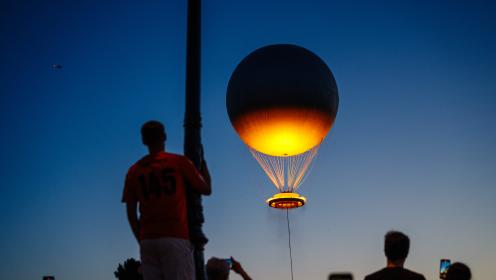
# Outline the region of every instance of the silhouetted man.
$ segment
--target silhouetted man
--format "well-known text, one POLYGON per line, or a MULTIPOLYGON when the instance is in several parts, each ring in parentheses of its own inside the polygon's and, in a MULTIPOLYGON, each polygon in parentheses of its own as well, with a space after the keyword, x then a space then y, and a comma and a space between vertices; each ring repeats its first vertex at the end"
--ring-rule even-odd
POLYGON ((384 250, 387 260, 387 266, 383 269, 376 272, 365 277, 365 280, 425 280, 425 276, 409 270, 403 267, 409 251, 410 242, 408 236, 400 232, 394 231, 390 231, 385 236, 385 241, 384 250))
POLYGON ((207 195, 211 193, 210 176, 205 162, 202 163, 201 175, 189 159, 183 156, 165 152, 166 133, 163 125, 156 121, 150 121, 141 126, 142 143, 147 146, 149 154, 138 161, 129 169, 125 183, 122 201, 126 203, 128 221, 135 237, 139 243, 143 276, 145 280, 193 280, 195 276, 193 253, 193 247, 189 240, 189 231, 187 217, 186 192, 186 185, 190 186, 195 191, 201 194, 207 195), (137 210, 138 204, 140 215, 138 219, 137 210))
POLYGON ((462 263, 458 262, 456 262, 451 265, 448 270, 445 280, 470 280, 471 278, 471 273, 470 268, 466 265, 462 263))

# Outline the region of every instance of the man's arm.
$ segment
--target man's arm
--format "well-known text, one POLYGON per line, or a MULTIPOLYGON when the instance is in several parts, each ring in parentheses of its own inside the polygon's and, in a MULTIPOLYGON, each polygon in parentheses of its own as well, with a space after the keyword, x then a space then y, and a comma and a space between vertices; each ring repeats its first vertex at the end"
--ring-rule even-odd
POLYGON ((252 280, 252 279, 246 272, 243 268, 240 263, 233 258, 231 256, 232 263, 232 267, 231 269, 241 276, 243 279, 244 280, 252 280))
POLYGON ((133 234, 138 242, 139 242, 139 222, 137 212, 137 202, 127 202, 126 204, 127 216, 129 224, 132 230, 133 234))
POLYGON ((211 179, 208 167, 206 162, 203 158, 201 164, 200 168, 200 172, 207 185, 210 187, 210 193, 211 191, 211 179))
POLYGON ((211 195, 211 180, 208 168, 206 162, 202 160, 200 171, 199 173, 196 168, 190 160, 185 157, 182 164, 183 173, 188 184, 197 192, 204 195, 211 195))

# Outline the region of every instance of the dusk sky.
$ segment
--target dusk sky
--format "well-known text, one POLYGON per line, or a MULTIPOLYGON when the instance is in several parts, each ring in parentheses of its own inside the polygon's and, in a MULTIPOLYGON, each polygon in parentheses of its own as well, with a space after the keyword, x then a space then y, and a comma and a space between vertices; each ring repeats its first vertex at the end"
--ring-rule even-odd
MULTIPOLYGON (((227 85, 233 69, 248 53, 267 44, 288 43, 303 46, 320 56, 332 70, 339 88, 340 104, 334 128, 323 143, 309 175, 299 192, 308 198, 308 205, 290 212, 295 279, 322 280, 334 271, 351 271, 357 280, 384 266, 383 236, 390 229, 402 230, 411 237, 411 251, 405 267, 421 272, 429 279, 438 279, 439 260, 444 257, 469 264, 476 280, 493 280, 496 251, 496 1, 423 1, 202 0, 202 92, 203 142, 213 181, 213 195, 204 199, 205 232, 209 239, 204 258, 235 256, 254 279, 290 280, 285 212, 269 208, 264 201, 277 192, 230 125, 225 103, 227 85)), ((114 279, 113 271, 127 258, 139 258, 138 246, 128 225, 121 197, 127 168, 147 152, 138 135, 141 124, 153 118, 164 122, 168 132, 167 150, 182 154, 185 80, 186 1, 0 1, 0 179, 0 246, 1 250, 0 279, 40 279, 44 275, 54 275, 57 280, 114 279), (53 69, 52 64, 62 64, 62 69, 53 69)), ((241 279, 232 273, 231 279, 241 279)))

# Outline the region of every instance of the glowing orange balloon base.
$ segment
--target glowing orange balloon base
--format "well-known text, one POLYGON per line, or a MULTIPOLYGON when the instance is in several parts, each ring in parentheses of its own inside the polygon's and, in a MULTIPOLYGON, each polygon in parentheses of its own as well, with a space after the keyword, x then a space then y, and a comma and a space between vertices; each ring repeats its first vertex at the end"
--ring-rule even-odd
POLYGON ((296 193, 290 192, 282 192, 276 194, 270 198, 266 201, 269 206, 274 208, 283 209, 288 209, 297 208, 303 206, 306 202, 306 198, 296 193))

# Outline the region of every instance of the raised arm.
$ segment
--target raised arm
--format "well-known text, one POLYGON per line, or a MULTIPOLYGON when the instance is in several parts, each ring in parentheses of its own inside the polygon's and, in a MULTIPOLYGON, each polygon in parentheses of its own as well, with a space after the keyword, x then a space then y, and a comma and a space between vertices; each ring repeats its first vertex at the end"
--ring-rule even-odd
POLYGON ((182 168, 183 174, 188 184, 197 192, 204 195, 211 195, 211 180, 207 165, 205 161, 202 161, 200 172, 199 172, 190 160, 184 157, 182 161, 182 168))
POLYGON ((231 269, 241 276, 243 279, 244 280, 252 280, 252 279, 246 272, 238 261, 237 261, 232 257, 231 256, 232 263, 232 267, 231 269))

